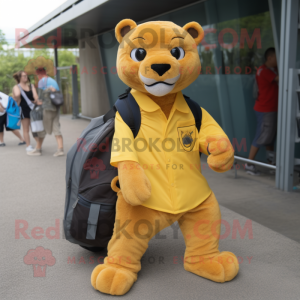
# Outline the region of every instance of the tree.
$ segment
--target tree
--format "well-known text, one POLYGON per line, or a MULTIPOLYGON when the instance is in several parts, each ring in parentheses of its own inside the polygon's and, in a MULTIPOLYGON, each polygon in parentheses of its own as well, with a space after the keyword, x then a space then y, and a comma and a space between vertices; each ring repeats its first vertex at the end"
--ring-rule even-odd
POLYGON ((5 35, 1 29, 0 30, 0 51, 5 49, 2 47, 5 45, 9 45, 8 44, 5 38, 5 35))
MULTIPOLYGON (((5 49, 3 46, 8 44, 5 39, 4 33, 0 29, 0 91, 5 93, 11 95, 13 87, 16 83, 12 76, 16 72, 24 69, 30 59, 36 58, 40 56, 50 59, 54 60, 54 52, 47 48, 43 49, 34 49, 30 50, 25 53, 21 50, 15 49, 5 49)), ((78 59, 74 53, 66 49, 58 49, 58 56, 59 66, 70 66, 76 64, 79 71, 78 59)), ((71 74, 70 70, 61 70, 61 85, 64 93, 68 99, 72 98, 71 74)), ((37 84, 36 79, 34 75, 30 75, 30 79, 32 83, 37 84)), ((71 105, 67 105, 69 106, 64 108, 64 113, 70 113, 71 105)), ((77 85, 80 87, 79 81, 77 85)), ((72 102, 70 99, 68 103, 72 102)))
POLYGON ((14 73, 18 71, 23 69, 27 62, 27 59, 22 52, 17 52, 13 49, 7 49, 9 50, 4 50, 0 51, 0 90, 1 91, 7 94, 11 95, 12 91, 12 88, 16 83, 12 76, 14 73))
MULTIPOLYGON (((72 110, 72 76, 70 69, 59 70, 60 75, 61 85, 61 86, 64 96, 65 102, 63 107, 62 108, 62 113, 70 113, 72 110)), ((77 66, 77 74, 80 74, 79 71, 79 66, 77 57, 70 51, 66 49, 62 49, 58 50, 58 66, 63 67, 75 65, 77 66)), ((78 76, 78 86, 79 100, 80 98, 80 88, 79 75, 78 76)), ((79 108, 80 106, 80 99, 79 101, 79 108)))

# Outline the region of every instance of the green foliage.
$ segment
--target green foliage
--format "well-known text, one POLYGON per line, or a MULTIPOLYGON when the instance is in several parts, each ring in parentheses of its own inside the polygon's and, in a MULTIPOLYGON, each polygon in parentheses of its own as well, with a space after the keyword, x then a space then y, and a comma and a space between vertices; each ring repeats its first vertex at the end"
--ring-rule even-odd
POLYGON ((0 51, 3 50, 3 46, 6 45, 7 45, 7 43, 5 39, 5 35, 0 28, 0 51))
POLYGON ((13 78, 12 77, 13 74, 18 71, 23 69, 27 62, 27 58, 25 57, 24 57, 23 53, 16 53, 13 49, 11 50, 1 51, 0 58, 0 91, 2 91, 7 94, 11 94, 12 90, 13 85, 14 86, 15 82, 13 78))
MULTIPOLYGON (((13 87, 16 83, 12 76, 17 71, 23 70, 29 60, 33 58, 37 58, 38 56, 42 56, 48 59, 54 59, 54 52, 49 49, 29 49, 25 51, 12 48, 12 49, 2 46, 8 46, 7 42, 6 42, 4 33, 0 29, 0 91, 5 93, 11 95, 13 87)), ((74 54, 74 53, 66 49, 58 49, 58 58, 59 66, 66 66, 77 65, 79 71, 78 58, 74 54)), ((64 89, 66 85, 67 89, 66 93, 71 93, 71 74, 69 70, 60 71, 62 77, 67 78, 62 80, 61 84, 64 89)), ((31 75, 30 78, 32 83, 36 84, 34 76, 31 75)), ((80 87, 79 81, 77 85, 80 87)))
MULTIPOLYGON (((61 112, 64 114, 71 113, 72 111, 72 75, 70 69, 65 69, 59 71, 61 87, 64 97, 64 104, 62 108, 61 107, 61 112)), ((78 82, 78 91, 80 97, 80 86, 79 77, 80 79, 79 72, 79 66, 77 57, 71 52, 67 50, 63 49, 58 51, 58 58, 59 66, 62 67, 70 66, 75 65, 77 66, 78 82)), ((80 102, 79 105, 80 107, 80 102)))

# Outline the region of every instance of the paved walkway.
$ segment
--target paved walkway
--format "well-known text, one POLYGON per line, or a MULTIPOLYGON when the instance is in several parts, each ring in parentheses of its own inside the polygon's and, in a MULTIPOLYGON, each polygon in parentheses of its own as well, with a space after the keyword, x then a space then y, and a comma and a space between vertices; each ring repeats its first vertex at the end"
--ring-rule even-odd
MULTIPOLYGON (((142 270, 137 281, 129 293, 121 299, 201 299, 205 300, 228 299, 232 300, 251 299, 298 300, 300 293, 300 243, 287 237, 291 229, 282 229, 278 227, 293 228, 283 224, 292 216, 292 223, 297 207, 297 195, 278 192, 271 184, 263 184, 250 177, 240 176, 238 180, 233 180, 233 172, 221 175, 204 170, 209 182, 221 204, 222 217, 231 229, 223 230, 224 238, 220 242, 220 250, 230 250, 240 257, 240 273, 232 282, 220 284, 209 281, 187 272, 183 268, 181 258, 184 254, 184 240, 180 233, 178 238, 174 238, 172 228, 166 228, 163 233, 168 237, 163 240, 154 238, 151 242, 142 262, 142 270), (238 221, 243 229, 245 224, 252 224, 252 237, 249 230, 243 238, 238 234, 236 238, 232 238, 234 225, 238 221), (276 219, 281 226, 271 229, 276 219), (281 210, 281 215, 276 215, 277 210, 281 210)), ((7 147, 0 149, 0 189, 1 213, 0 254, 1 260, 0 275, 0 299, 29 299, 116 299, 93 290, 90 284, 90 275, 98 260, 102 261, 105 253, 92 254, 79 247, 63 240, 61 221, 63 216, 65 187, 65 157, 55 158, 51 156, 56 150, 54 136, 47 137, 42 157, 30 157, 25 154, 25 148, 17 147, 17 141, 11 133, 7 133, 5 137, 7 147), (43 270, 34 269, 27 252, 39 246, 49 249, 53 265, 46 268, 45 277, 34 277, 34 273, 42 275, 43 270), (16 234, 16 226, 27 227, 25 236, 16 234), (53 240, 49 238, 56 232, 50 228, 56 226, 60 230, 53 240)), ((84 120, 71 120, 69 116, 64 116, 61 121, 64 135, 65 150, 68 150, 88 123, 84 120)))

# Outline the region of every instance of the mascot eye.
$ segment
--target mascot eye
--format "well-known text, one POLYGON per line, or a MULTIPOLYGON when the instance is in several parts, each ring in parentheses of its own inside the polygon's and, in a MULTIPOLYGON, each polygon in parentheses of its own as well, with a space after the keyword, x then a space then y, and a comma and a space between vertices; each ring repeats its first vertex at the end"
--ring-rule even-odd
POLYGON ((172 56, 176 58, 178 60, 182 60, 180 59, 184 58, 185 54, 184 50, 180 47, 176 47, 174 48, 170 51, 172 56))
POLYGON ((137 62, 141 61, 145 58, 146 54, 146 50, 142 48, 137 48, 132 50, 130 55, 133 60, 137 62))

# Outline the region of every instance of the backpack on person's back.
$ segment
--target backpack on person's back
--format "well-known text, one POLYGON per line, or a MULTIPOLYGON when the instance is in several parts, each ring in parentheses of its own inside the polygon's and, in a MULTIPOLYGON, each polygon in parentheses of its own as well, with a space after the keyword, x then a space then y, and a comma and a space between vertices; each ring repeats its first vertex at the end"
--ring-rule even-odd
POLYGON ((22 113, 21 107, 19 107, 17 103, 13 98, 9 96, 8 101, 7 108, 6 106, 7 120, 7 124, 6 122, 7 127, 13 130, 15 130, 20 129, 21 125, 21 111, 22 113))

